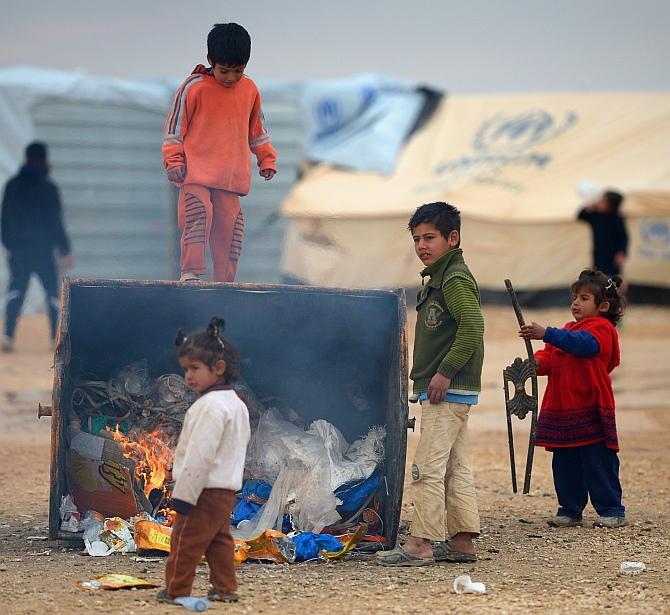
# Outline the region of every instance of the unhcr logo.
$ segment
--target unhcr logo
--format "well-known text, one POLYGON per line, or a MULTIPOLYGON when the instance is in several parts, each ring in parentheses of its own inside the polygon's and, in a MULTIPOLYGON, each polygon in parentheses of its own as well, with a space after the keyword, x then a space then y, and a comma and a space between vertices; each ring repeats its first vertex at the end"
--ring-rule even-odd
POLYGON ((319 126, 319 130, 315 138, 318 140, 322 139, 338 131, 341 126, 341 115, 340 102, 335 98, 331 97, 327 97, 320 100, 315 107, 315 112, 316 120, 319 126))
POLYGON ((521 191, 523 186, 499 180, 495 177, 505 168, 512 165, 533 166, 539 169, 545 168, 552 160, 551 154, 541 151, 539 147, 553 140, 577 124, 578 116, 574 111, 567 111, 562 118, 555 117, 545 110, 532 109, 515 115, 498 114, 484 121, 474 134, 471 153, 440 163, 435 169, 435 175, 444 177, 450 184, 470 179, 486 183, 495 183, 512 190, 521 191))
POLYGON ((325 97, 319 100, 314 107, 313 115, 319 128, 315 138, 317 141, 323 139, 339 131, 347 124, 354 120, 367 111, 369 107, 373 104, 377 96, 377 88, 370 85, 365 85, 358 90, 356 95, 358 100, 356 109, 347 109, 346 100, 344 106, 342 101, 336 97, 332 96, 325 97))
POLYGON ((559 123, 547 112, 543 110, 531 110, 522 114, 510 117, 496 116, 483 123, 474 138, 473 148, 478 151, 492 153, 510 154, 516 152, 523 152, 547 142, 564 132, 576 123, 577 115, 572 112, 567 113, 565 118, 559 123))
POLYGON ((670 227, 667 220, 659 219, 643 221, 640 224, 640 247, 639 252, 642 257, 653 260, 670 262, 670 227))

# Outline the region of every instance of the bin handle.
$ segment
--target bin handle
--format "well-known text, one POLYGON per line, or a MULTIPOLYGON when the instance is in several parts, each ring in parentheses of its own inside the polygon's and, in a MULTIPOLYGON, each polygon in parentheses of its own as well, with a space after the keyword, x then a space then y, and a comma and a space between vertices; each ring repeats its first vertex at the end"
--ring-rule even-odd
POLYGON ((407 429, 411 429, 414 433, 415 429, 416 423, 416 417, 410 417, 412 418, 408 418, 407 425, 407 429))
POLYGON ((46 404, 38 403, 38 408, 37 415, 38 419, 45 417, 52 417, 52 404, 46 404))

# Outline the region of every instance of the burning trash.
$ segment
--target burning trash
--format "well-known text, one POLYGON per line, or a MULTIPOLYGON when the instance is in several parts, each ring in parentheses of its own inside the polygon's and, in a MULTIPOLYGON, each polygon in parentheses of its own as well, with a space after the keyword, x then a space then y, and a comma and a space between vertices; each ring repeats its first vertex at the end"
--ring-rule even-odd
MULTIPOLYGON (((80 380, 73 389, 67 434, 70 446, 67 455, 68 494, 62 497, 60 509, 62 532, 81 532, 88 555, 97 556, 144 551, 169 551, 171 526, 175 513, 169 507, 173 455, 186 412, 196 397, 178 374, 164 374, 152 381, 146 361, 125 366, 109 380, 80 380)), ((305 558, 301 553, 321 553, 330 558, 347 552, 367 538, 370 551, 382 545, 375 509, 380 507, 382 475, 379 470, 384 454, 385 428, 373 426, 366 436, 349 445, 336 427, 324 420, 315 420, 305 430, 304 419, 291 409, 282 407, 279 399, 261 400, 244 380, 235 386, 249 406, 254 433, 249 447, 245 475, 247 479, 232 516, 238 563, 251 559, 288 563, 305 558)))
MULTIPOLYGON (((70 501, 79 511, 94 510, 106 517, 118 516, 129 518, 144 512, 154 515, 159 513, 168 525, 171 517, 170 511, 163 506, 169 497, 168 479, 172 456, 186 411, 196 396, 187 388, 181 376, 174 374, 162 375, 152 382, 149 377, 145 361, 123 367, 115 377, 108 381, 91 380, 78 382, 72 394, 67 432, 70 445, 67 462, 70 501)), ((63 515, 64 529, 71 531, 76 525, 70 520, 76 511, 69 510, 68 522, 63 515)))

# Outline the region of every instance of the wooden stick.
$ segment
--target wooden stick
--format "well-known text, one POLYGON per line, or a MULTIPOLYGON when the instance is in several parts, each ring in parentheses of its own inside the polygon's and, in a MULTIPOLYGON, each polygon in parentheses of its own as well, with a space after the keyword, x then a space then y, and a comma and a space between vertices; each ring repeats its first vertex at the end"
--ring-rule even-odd
MULTIPOLYGON (((523 493, 528 494, 530 490, 530 485, 536 435, 536 431, 538 408, 538 389, 537 378, 534 363, 534 356, 531 341, 526 339, 525 344, 533 375, 531 376, 532 396, 534 400, 534 407, 531 417, 531 425, 529 439, 529 447, 527 455, 526 469, 524 483, 523 493)), ((525 323, 519 302, 511 282, 508 278, 504 280, 508 292, 520 327, 524 327, 525 323)), ((510 435, 510 447, 514 446, 510 435)), ((513 477, 513 483, 517 482, 513 477)))

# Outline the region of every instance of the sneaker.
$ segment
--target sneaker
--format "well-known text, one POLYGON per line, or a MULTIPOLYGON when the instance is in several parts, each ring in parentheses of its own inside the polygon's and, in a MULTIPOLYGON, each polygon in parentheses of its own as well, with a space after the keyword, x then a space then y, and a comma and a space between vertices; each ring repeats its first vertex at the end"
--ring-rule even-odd
POLYGON ((578 519, 564 515, 558 515, 547 520, 547 524, 551 527, 563 528, 566 527, 574 527, 583 526, 583 522, 582 519, 578 519))
POLYGON ((200 276, 194 273, 190 272, 185 272, 181 274, 179 282, 183 282, 200 281, 200 276))
POLYGON ((208 590, 207 598, 211 601, 216 601, 229 603, 238 602, 239 598, 237 594, 233 592, 225 592, 213 587, 208 590))
POLYGON ((14 343, 13 339, 7 336, 4 336, 2 341, 1 348, 2 352, 7 352, 7 353, 15 351, 14 350, 14 343))
POLYGON ((168 593, 167 589, 163 587, 157 594, 157 602, 162 603, 174 605, 179 605, 174 600, 168 593))
POLYGON ((626 526, 627 524, 625 517, 612 517, 600 516, 593 522, 593 527, 600 528, 607 528, 611 529, 620 528, 626 526))

